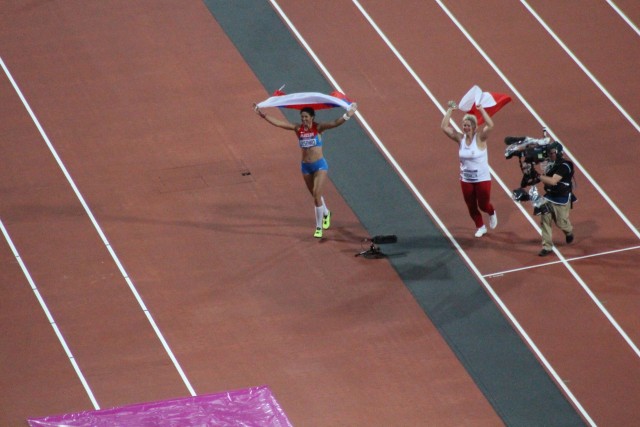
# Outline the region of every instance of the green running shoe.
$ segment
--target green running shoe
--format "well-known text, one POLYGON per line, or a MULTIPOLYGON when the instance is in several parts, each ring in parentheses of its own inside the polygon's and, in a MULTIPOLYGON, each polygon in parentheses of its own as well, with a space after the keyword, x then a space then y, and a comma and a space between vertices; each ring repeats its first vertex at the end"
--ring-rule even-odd
POLYGON ((323 216, 323 224, 322 222, 323 229, 329 229, 331 222, 331 213, 329 210, 326 216, 323 216))
POLYGON ((315 231, 314 233, 314 237, 317 238, 322 238, 323 232, 322 228, 318 227, 315 231))

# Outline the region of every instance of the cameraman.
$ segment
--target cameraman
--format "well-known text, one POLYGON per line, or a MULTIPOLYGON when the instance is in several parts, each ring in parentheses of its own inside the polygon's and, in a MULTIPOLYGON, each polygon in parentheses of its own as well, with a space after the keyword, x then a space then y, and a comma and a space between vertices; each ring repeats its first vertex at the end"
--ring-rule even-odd
POLYGON ((574 173, 574 167, 573 163, 563 158, 563 147, 559 142, 555 141, 548 145, 549 160, 545 169, 545 173, 539 175, 540 182, 544 185, 545 192, 544 197, 545 202, 540 208, 541 215, 542 249, 537 255, 545 256, 551 253, 553 245, 552 236, 552 223, 554 223, 564 232, 566 243, 570 244, 574 241, 573 227, 569 219, 569 214, 573 203, 576 199, 572 192, 572 181, 574 173))

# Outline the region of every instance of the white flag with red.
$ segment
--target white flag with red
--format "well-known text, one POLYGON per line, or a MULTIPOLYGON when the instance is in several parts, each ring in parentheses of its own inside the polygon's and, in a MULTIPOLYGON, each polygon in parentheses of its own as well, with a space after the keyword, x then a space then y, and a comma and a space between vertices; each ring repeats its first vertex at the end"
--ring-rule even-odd
POLYGON ((305 107, 311 107, 317 110, 321 109, 342 108, 349 111, 352 101, 340 92, 335 91, 330 94, 326 94, 315 92, 304 92, 289 94, 285 94, 281 89, 274 92, 273 96, 257 104, 257 108, 277 107, 282 108, 297 109, 299 110, 305 107))
POLYGON ((477 110, 477 106, 482 106, 489 115, 490 117, 500 110, 501 108, 512 100, 510 96, 505 94, 489 92, 484 92, 475 84, 463 97, 458 105, 459 109, 477 117, 478 125, 485 123, 481 113, 477 110))

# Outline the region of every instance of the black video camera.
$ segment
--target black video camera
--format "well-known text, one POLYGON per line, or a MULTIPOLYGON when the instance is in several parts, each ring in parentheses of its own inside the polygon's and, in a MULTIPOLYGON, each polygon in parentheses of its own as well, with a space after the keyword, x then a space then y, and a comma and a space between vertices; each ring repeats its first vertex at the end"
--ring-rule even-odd
MULTIPOLYGON (((507 145, 505 152, 505 158, 509 159, 516 156, 519 160, 520 168, 523 174, 519 190, 523 190, 526 186, 532 186, 540 182, 538 174, 533 166, 548 159, 549 155, 549 145, 553 141, 547 134, 546 129, 543 129, 543 138, 534 138, 526 136, 507 136, 504 140, 507 145)), ((517 198, 516 190, 514 190, 514 200, 524 201, 524 198, 517 198)))
POLYGON ((548 158, 548 145, 551 141, 550 138, 537 139, 525 136, 519 137, 507 136, 504 141, 508 146, 505 152, 505 158, 509 159, 516 156, 526 163, 535 164, 542 162, 548 158))
POLYGON ((549 159, 549 147, 552 142, 545 129, 543 129, 543 138, 534 138, 526 136, 507 136, 504 140, 507 147, 505 151, 505 158, 509 159, 513 157, 518 157, 520 168, 523 174, 519 188, 512 191, 512 198, 517 202, 531 201, 534 206, 534 214, 538 215, 543 202, 543 200, 538 193, 535 185, 540 182, 539 175, 535 169, 534 165, 549 159), (525 188, 531 186, 528 192, 525 188))

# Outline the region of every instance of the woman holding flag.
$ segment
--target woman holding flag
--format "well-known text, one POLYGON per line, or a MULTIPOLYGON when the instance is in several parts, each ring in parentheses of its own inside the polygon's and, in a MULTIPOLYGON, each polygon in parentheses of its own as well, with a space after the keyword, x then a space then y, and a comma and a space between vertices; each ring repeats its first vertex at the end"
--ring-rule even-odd
POLYGON ((497 216, 494 208, 490 201, 491 185, 491 179, 488 159, 487 138, 494 126, 493 122, 489 114, 481 104, 475 105, 475 110, 479 112, 484 122, 478 126, 478 118, 473 114, 465 114, 462 121, 462 133, 454 129, 450 124, 451 115, 456 108, 455 102, 451 101, 441 124, 441 128, 447 136, 458 144, 459 148, 460 172, 460 180, 463 196, 470 215, 475 223, 476 229, 475 237, 481 237, 488 232, 480 210, 490 215, 490 228, 494 229, 497 225, 497 216))
POLYGON ((254 111, 262 118, 274 126, 287 130, 294 131, 298 139, 302 157, 301 162, 301 171, 307 188, 314 200, 316 225, 314 233, 314 238, 322 238, 323 230, 330 228, 331 214, 325 203, 323 196, 323 190, 328 171, 328 165, 323 155, 322 146, 322 132, 340 126, 352 117, 358 107, 356 103, 350 104, 346 113, 331 122, 315 122, 315 110, 310 106, 302 106, 300 113, 301 123, 295 124, 266 114, 260 109, 260 105, 265 104, 266 101, 258 105, 254 104, 254 111))

